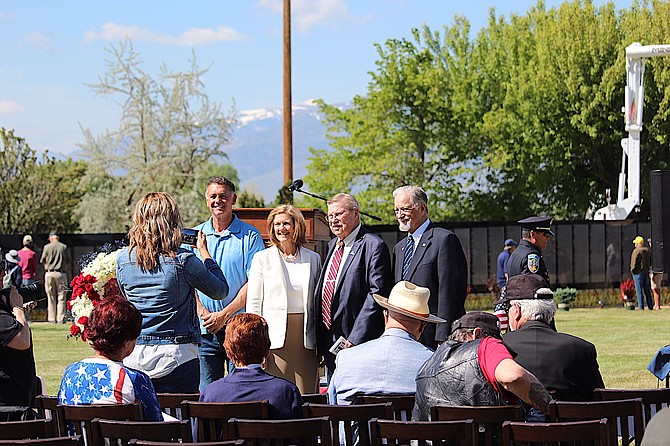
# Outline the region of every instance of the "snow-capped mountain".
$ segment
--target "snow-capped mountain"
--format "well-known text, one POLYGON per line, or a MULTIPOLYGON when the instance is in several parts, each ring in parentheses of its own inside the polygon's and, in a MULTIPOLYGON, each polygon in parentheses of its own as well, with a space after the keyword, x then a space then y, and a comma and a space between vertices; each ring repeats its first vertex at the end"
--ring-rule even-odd
MULTIPOLYGON (((233 134, 231 144, 225 147, 231 164, 237 169, 241 183, 239 189, 246 189, 264 197, 266 203, 273 201, 283 184, 283 109, 256 109, 239 111, 237 117, 237 124, 233 134)), ((306 172, 310 147, 325 149, 329 147, 325 136, 326 130, 321 121, 317 106, 311 101, 293 105, 293 165, 294 179, 302 177, 306 172)))

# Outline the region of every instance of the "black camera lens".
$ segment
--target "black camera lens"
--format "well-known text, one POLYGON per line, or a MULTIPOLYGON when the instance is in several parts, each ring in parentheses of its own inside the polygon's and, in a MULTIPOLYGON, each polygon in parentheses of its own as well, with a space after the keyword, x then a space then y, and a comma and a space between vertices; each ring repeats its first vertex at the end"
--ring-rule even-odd
POLYGON ((17 290, 24 300, 26 302, 33 300, 38 300, 40 293, 41 289, 36 282, 32 284, 26 285, 18 288, 17 290))

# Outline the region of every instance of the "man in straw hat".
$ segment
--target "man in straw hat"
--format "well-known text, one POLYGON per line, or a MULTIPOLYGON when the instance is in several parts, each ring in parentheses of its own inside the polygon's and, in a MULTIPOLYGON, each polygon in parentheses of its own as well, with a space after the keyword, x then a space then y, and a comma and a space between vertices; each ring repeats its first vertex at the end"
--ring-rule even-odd
POLYGON ((378 304, 385 308, 385 330, 381 337, 341 351, 337 354, 336 361, 337 365, 329 386, 329 399, 331 404, 348 405, 353 403, 358 394, 415 394, 415 375, 419 367, 432 355, 433 350, 421 344, 418 340, 427 324, 445 322, 444 319, 429 314, 428 303, 431 291, 427 288, 418 286, 406 281, 400 281, 393 288, 388 298, 375 294, 374 298, 378 304))
POLYGON ((515 362, 510 352, 501 341, 498 319, 495 315, 485 312, 469 312, 453 323, 451 335, 422 366, 416 375, 416 386, 415 405, 412 416, 412 420, 430 420, 430 407, 438 404, 476 406, 495 405, 503 405, 516 402, 517 398, 544 413, 548 413, 548 407, 551 396, 535 376, 515 362))

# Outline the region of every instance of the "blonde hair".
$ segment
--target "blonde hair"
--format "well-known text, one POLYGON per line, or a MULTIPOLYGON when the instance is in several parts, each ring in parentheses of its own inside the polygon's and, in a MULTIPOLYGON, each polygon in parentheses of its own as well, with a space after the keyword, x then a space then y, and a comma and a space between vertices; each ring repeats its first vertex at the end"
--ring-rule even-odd
POLYGON ((129 232, 129 255, 132 250, 136 249, 136 264, 146 272, 158 268, 160 263, 159 256, 164 255, 174 258, 181 242, 181 230, 183 226, 178 205, 168 193, 162 192, 150 192, 140 199, 135 208, 133 216, 134 225, 129 232))
POLYGON ((267 230, 272 245, 280 244, 274 232, 274 220, 278 215, 285 214, 289 215, 293 219, 294 229, 293 235, 291 241, 298 246, 303 246, 306 242, 306 223, 304 217, 298 208, 292 205, 288 204, 276 207, 271 211, 267 219, 267 230))

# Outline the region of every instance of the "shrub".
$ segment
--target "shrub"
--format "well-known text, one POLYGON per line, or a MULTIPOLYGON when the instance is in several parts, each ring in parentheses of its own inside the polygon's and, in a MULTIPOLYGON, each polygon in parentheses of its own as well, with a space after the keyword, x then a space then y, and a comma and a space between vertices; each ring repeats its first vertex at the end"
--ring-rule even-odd
POLYGON ((558 303, 569 304, 575 301, 577 296, 577 290, 574 288, 558 288, 554 293, 554 298, 558 303))

